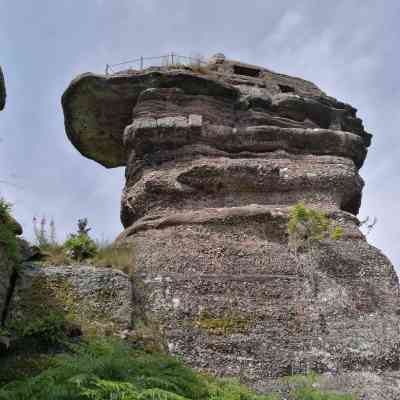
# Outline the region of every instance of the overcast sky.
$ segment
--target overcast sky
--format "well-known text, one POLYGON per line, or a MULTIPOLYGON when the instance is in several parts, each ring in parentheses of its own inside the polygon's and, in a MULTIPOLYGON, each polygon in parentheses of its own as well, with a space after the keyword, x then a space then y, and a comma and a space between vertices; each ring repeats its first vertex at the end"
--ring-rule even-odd
POLYGON ((361 173, 366 183, 360 216, 376 216, 379 222, 369 237, 370 241, 385 252, 400 269, 400 248, 397 243, 400 233, 400 171, 399 167, 400 141, 398 130, 400 123, 399 41, 400 37, 400 2, 385 0, 328 1, 216 0, 187 1, 179 0, 0 0, 0 63, 5 73, 8 95, 6 108, 0 115, 0 194, 14 203, 14 213, 22 224, 27 238, 32 238, 32 217, 43 215, 54 218, 60 240, 73 230, 77 219, 87 216, 97 238, 112 239, 123 229, 119 220, 120 196, 124 181, 122 168, 109 170, 80 155, 67 140, 64 129, 60 97, 72 78, 82 72, 103 72, 106 64, 142 56, 160 55, 173 51, 184 55, 225 53, 227 57, 261 65, 273 70, 302 77, 313 81, 329 94, 356 107, 368 131, 374 134, 373 144, 361 173))

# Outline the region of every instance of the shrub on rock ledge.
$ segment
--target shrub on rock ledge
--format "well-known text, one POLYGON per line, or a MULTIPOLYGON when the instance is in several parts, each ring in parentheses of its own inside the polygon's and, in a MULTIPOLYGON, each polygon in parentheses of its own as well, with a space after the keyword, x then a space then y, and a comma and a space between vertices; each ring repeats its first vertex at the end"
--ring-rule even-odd
POLYGON ((81 261, 95 256, 97 252, 97 246, 95 242, 90 237, 88 233, 91 230, 87 226, 88 223, 86 218, 78 220, 78 232, 75 234, 71 234, 67 240, 64 245, 67 250, 69 254, 74 260, 81 261))

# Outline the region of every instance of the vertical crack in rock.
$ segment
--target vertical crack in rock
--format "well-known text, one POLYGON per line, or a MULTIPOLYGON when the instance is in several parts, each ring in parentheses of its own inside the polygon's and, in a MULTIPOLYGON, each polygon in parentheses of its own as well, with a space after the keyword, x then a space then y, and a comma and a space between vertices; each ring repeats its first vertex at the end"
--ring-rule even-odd
POLYGON ((357 217, 364 183, 359 174, 371 140, 354 108, 327 95, 311 82, 273 72, 267 69, 216 57, 202 70, 153 68, 143 71, 127 71, 111 76, 84 74, 74 80, 63 95, 66 132, 73 145, 84 155, 107 167, 126 166, 126 182, 121 201, 121 218, 125 229, 118 238, 119 242, 135 246, 137 257, 135 284, 141 286, 138 294, 146 316, 159 324, 171 353, 181 355, 190 364, 200 369, 228 376, 235 375, 256 387, 262 387, 272 378, 304 371, 343 373, 362 370, 377 371, 393 369, 400 360, 398 281, 392 264, 379 250, 369 245, 360 231, 357 217), (290 207, 299 202, 326 212, 344 229, 343 239, 336 241, 323 241, 311 256, 302 252, 297 258, 288 248, 286 226, 290 207), (313 267, 313 285, 304 271, 304 264, 313 267))

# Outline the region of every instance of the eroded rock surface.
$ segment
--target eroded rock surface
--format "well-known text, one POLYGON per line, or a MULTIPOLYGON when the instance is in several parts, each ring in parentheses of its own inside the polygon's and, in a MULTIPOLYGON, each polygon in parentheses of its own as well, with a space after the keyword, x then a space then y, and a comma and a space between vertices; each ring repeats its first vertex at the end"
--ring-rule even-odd
POLYGON ((397 370, 400 362, 398 279, 390 262, 379 250, 368 244, 359 229, 357 215, 360 205, 363 182, 358 172, 364 161, 371 137, 365 130, 353 107, 328 96, 311 82, 273 72, 260 67, 217 58, 205 68, 133 71, 107 76, 84 74, 74 80, 63 96, 66 131, 71 141, 81 153, 107 167, 126 166, 126 185, 122 195, 121 218, 125 228, 118 240, 135 246, 137 255, 135 296, 148 317, 161 325, 171 353, 180 355, 193 366, 219 374, 237 376, 256 387, 262 387, 273 378, 311 370, 334 374, 358 371, 371 372, 397 370), (288 248, 286 226, 289 208, 299 201, 328 213, 345 231, 339 241, 323 241, 311 259, 306 253, 295 256, 288 248))
POLYGON ((79 266, 39 267, 26 264, 19 272, 9 310, 8 319, 15 325, 22 324, 27 325, 41 319, 45 315, 59 315, 75 326, 84 334, 96 334, 103 335, 118 334, 131 327, 132 303, 132 290, 129 277, 121 271, 105 268, 96 268, 89 266, 79 266))

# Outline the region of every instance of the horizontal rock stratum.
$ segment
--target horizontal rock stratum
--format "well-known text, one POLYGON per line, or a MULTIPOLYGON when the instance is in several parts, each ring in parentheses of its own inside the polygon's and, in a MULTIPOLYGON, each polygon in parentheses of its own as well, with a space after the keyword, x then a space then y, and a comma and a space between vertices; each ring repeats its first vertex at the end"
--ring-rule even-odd
POLYGON ((134 246, 137 254, 134 279, 135 299, 149 319, 159 326, 172 353, 181 355, 190 365, 219 374, 236 376, 262 390, 273 378, 311 370, 326 373, 353 374, 359 389, 374 394, 365 377, 378 371, 389 371, 400 366, 400 356, 398 280, 390 261, 377 249, 369 245, 360 231, 357 216, 360 205, 363 182, 358 172, 364 162, 371 137, 356 114, 356 109, 327 95, 311 82, 270 71, 266 69, 217 57, 206 66, 154 68, 105 76, 86 73, 73 80, 63 96, 66 132, 73 145, 85 156, 107 167, 126 166, 126 183, 122 197, 121 219, 125 229, 117 240, 134 246), (305 253, 297 257, 289 250, 286 226, 290 208, 300 201, 310 207, 322 210, 344 228, 344 236, 338 241, 327 240, 319 244, 311 262, 305 253), (313 283, 300 267, 308 262, 313 264, 313 283))

